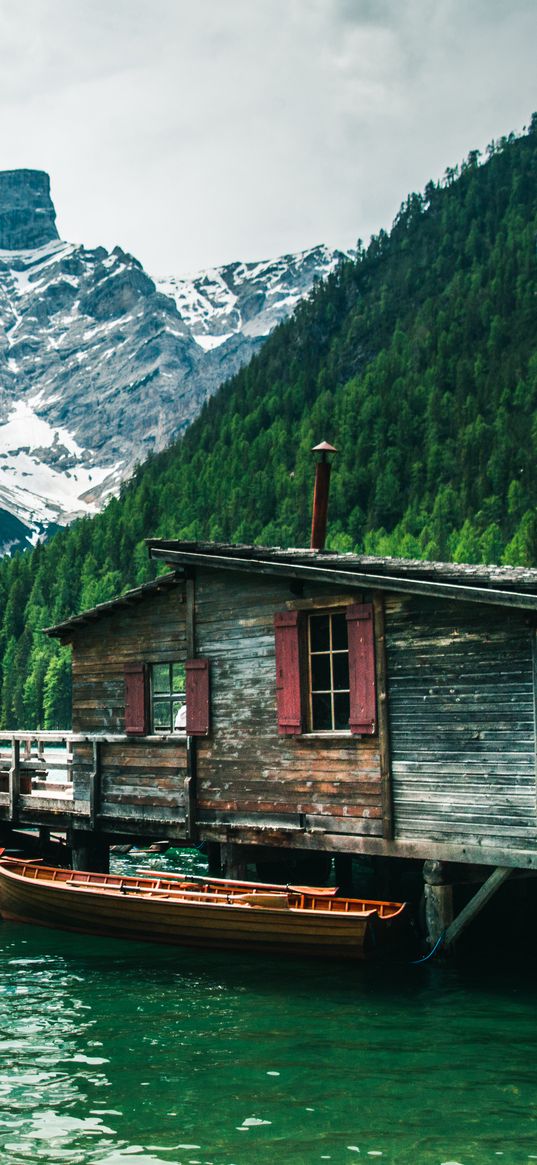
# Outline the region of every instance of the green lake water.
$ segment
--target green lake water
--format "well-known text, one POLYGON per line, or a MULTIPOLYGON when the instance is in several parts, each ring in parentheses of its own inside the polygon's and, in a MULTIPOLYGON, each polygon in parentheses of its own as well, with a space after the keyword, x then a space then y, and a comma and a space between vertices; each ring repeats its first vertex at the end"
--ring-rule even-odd
POLYGON ((453 1165, 508 1165, 537 1160, 537 1027, 535 971, 507 958, 502 967, 480 958, 461 967, 442 965, 338 966, 319 961, 285 960, 112 941, 0 922, 0 1163, 10 1165, 43 1162, 52 1165, 303 1165, 326 1161, 336 1164, 378 1160, 381 1165, 453 1165))

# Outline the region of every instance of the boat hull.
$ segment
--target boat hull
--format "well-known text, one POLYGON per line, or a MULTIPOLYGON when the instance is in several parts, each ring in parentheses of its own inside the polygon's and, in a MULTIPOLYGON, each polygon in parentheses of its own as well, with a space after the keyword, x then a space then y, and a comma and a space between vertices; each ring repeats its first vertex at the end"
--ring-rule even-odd
MULTIPOLYGON (((353 916, 328 910, 313 910, 260 906, 238 901, 186 901, 169 896, 159 890, 159 897, 151 897, 128 887, 127 893, 116 887, 100 889, 90 883, 83 885, 74 881, 51 881, 23 876, 5 866, 0 866, 0 912, 4 919, 89 934, 142 941, 207 948, 238 949, 274 954, 307 955, 315 954, 340 959, 362 959, 383 946, 391 931, 391 919, 380 919, 374 910, 353 916)), ((397 925, 398 915, 392 922, 397 925)))

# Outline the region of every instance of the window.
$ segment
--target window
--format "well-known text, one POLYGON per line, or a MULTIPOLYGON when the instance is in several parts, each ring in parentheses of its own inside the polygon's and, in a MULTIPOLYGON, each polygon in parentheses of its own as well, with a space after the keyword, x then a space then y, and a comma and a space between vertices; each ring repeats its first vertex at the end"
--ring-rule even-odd
POLYGON ((275 613, 276 693, 277 697, 278 731, 280 735, 298 735, 304 732, 335 732, 346 731, 358 735, 376 734, 376 678, 373 606, 369 603, 359 603, 307 614, 297 608, 275 613))
POLYGON ((183 715, 184 723, 176 725, 180 711, 186 708, 186 671, 184 662, 154 663, 150 668, 150 682, 151 730, 155 733, 170 733, 174 730, 185 730, 186 724, 186 719, 183 715))
POLYGON ((339 611, 308 615, 308 669, 309 677, 308 690, 309 704, 308 727, 313 731, 328 731, 349 730, 350 702, 348 636, 345 612, 339 611))
POLYGON ((125 713, 125 734, 143 736, 149 733, 167 735, 173 732, 179 713, 180 717, 176 731, 186 731, 187 736, 208 736, 210 729, 210 701, 209 682, 210 664, 208 659, 199 657, 182 662, 124 663, 125 713))

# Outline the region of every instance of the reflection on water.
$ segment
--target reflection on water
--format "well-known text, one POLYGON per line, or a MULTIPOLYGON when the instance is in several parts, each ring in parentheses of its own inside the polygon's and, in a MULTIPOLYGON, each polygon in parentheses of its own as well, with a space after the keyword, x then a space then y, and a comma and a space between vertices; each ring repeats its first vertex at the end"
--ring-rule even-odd
POLYGON ((458 970, 440 966, 345 967, 111 941, 0 923, 0 1163, 26 1165, 30 1162, 75 1165, 261 1165, 378 1160, 383 1165, 482 1165, 496 1161, 501 1165, 537 1160, 537 1089, 535 987, 517 964, 502 971, 481 965, 458 970))

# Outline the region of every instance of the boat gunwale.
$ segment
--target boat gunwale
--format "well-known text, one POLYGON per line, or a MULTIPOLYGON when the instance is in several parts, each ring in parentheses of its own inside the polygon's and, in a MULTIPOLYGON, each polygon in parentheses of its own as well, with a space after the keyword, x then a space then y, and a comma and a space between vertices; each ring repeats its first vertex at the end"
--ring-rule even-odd
MULTIPOLYGON (((110 898, 139 903, 150 902, 168 907, 181 906, 195 909, 201 906, 220 910, 224 907, 233 908, 235 912, 239 906, 245 911, 259 911, 264 914, 311 916, 323 918, 364 920, 376 915, 380 923, 386 923, 400 916, 407 904, 361 899, 329 898, 329 902, 365 902, 369 908, 364 910, 319 908, 312 906, 288 904, 284 907, 265 906, 240 901, 240 892, 236 888, 232 892, 236 897, 225 899, 223 890, 211 900, 199 890, 180 892, 172 886, 163 890, 162 897, 151 897, 154 892, 149 878, 147 887, 135 885, 126 890, 122 888, 123 882, 138 883, 141 879, 127 875, 100 875, 91 871, 77 871, 33 864, 31 870, 40 872, 60 870, 66 876, 62 878, 31 876, 11 868, 11 864, 25 866, 24 859, 0 859, 0 875, 19 885, 59 890, 71 897, 78 890, 104 900, 110 898), (91 881, 76 883, 75 878, 77 874, 106 878, 117 878, 121 881, 117 885, 95 884, 91 881), (396 910, 386 915, 381 914, 377 907, 382 905, 397 906, 396 910)), ((166 875, 155 874, 153 881, 166 881, 166 875)))
MULTIPOLYGON (((126 892, 118 886, 105 887, 95 886, 90 883, 75 884, 69 880, 59 880, 31 878, 13 871, 7 871, 9 879, 19 885, 59 891, 71 898, 73 894, 82 889, 84 895, 92 896, 98 900, 112 899, 135 903, 151 903, 156 906, 161 905, 167 908, 180 906, 194 910, 204 907, 210 910, 222 911, 223 907, 237 912, 237 907, 246 912, 259 911, 266 915, 288 916, 294 914, 303 917, 326 918, 332 920, 361 920, 369 918, 378 913, 375 909, 364 911, 327 910, 289 905, 278 907, 269 907, 242 902, 238 898, 227 900, 221 895, 212 900, 199 894, 195 898, 167 895, 165 891, 161 898, 151 897, 152 889, 126 892)), ((0 877, 7 872, 0 862, 0 877)), ((389 915, 390 919, 396 915, 389 915)))

